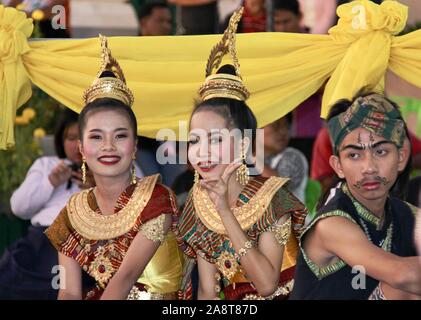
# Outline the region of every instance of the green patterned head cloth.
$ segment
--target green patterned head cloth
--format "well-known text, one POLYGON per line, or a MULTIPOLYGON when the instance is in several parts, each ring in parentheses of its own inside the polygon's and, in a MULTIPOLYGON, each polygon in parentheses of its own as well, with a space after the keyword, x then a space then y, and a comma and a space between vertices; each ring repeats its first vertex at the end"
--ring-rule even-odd
POLYGON ((346 136, 355 129, 362 127, 377 135, 382 137, 389 141, 393 142, 398 148, 402 147, 405 136, 404 122, 401 118, 400 112, 382 95, 378 94, 372 94, 367 96, 357 98, 351 106, 344 112, 330 119, 328 123, 328 127, 335 155, 338 155, 338 148, 346 136))

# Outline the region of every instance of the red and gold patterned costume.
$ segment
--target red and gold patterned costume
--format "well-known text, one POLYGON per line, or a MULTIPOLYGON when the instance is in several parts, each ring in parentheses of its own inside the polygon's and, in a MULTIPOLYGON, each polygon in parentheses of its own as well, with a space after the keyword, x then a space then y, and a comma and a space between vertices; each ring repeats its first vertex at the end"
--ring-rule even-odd
POLYGON ((63 254, 76 260, 83 270, 96 280, 96 285, 86 295, 85 299, 99 299, 111 278, 117 271, 120 266, 129 247, 136 235, 140 232, 149 240, 162 242, 160 247, 146 267, 141 277, 129 293, 129 298, 138 299, 145 297, 156 299, 174 299, 178 290, 182 269, 182 261, 173 231, 164 234, 164 222, 166 214, 174 215, 178 212, 174 193, 158 182, 159 174, 138 180, 136 185, 130 185, 120 196, 115 207, 114 214, 107 216, 101 214, 94 195, 93 188, 80 192, 72 197, 51 226, 47 229, 46 234, 56 249, 63 254))
MULTIPOLYGON (((286 224, 279 224, 280 219, 285 215, 289 214, 291 218, 290 230, 286 242, 280 274, 279 287, 269 299, 285 299, 292 289, 294 272, 298 250, 297 239, 302 230, 307 212, 303 204, 290 193, 284 185, 289 179, 274 177, 268 178, 256 177, 250 180, 240 194, 233 212, 248 238, 257 244, 260 235, 266 232, 273 232, 279 243, 283 243, 281 239, 285 233, 283 229, 286 224)), ((200 257, 216 266, 220 274, 216 276, 221 280, 223 298, 236 300, 241 299, 263 299, 255 289, 242 268, 240 261, 235 258, 235 251, 217 212, 208 209, 212 207, 206 191, 200 191, 200 186, 195 186, 189 196, 182 214, 179 219, 178 232, 178 240, 184 252, 191 258, 200 257)))

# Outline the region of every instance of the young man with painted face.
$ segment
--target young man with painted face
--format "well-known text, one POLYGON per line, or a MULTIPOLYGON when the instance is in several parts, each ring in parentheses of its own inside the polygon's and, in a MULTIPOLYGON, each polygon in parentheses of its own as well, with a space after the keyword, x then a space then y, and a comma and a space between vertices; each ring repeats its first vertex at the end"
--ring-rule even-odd
POLYGON ((421 270, 414 244, 414 233, 416 208, 398 199, 389 196, 391 189, 397 185, 406 168, 410 154, 406 148, 402 148, 407 130, 399 112, 393 103, 380 94, 370 94, 357 97, 354 101, 341 101, 333 106, 328 118, 328 127, 334 151, 329 163, 343 182, 332 197, 318 213, 300 238, 301 253, 297 265, 292 299, 341 299, 400 298, 412 295, 421 295, 421 270))

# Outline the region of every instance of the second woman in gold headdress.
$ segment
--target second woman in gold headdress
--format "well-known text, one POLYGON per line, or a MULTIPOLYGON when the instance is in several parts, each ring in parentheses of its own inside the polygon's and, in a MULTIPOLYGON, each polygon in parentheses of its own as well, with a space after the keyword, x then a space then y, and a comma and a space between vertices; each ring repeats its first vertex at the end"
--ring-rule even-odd
MULTIPOLYGON (((189 159, 195 170, 195 184, 189 195, 178 225, 178 235, 184 252, 197 262, 199 275, 198 298, 203 299, 223 298, 228 299, 285 299, 293 287, 293 278, 297 249, 296 238, 299 234, 307 212, 303 205, 284 187, 289 179, 276 177, 266 178, 259 176, 249 177, 245 162, 255 149, 257 124, 255 116, 245 102, 250 94, 243 84, 235 51, 235 30, 242 13, 240 9, 233 15, 221 41, 214 47, 209 58, 206 73, 206 80, 199 90, 201 101, 195 106, 190 123, 189 146, 189 159), (219 67, 224 54, 230 53, 233 63, 219 67), (240 132, 239 139, 234 139, 235 135, 225 133, 234 131, 240 132), (212 69, 217 69, 216 73, 212 75, 212 69), (229 161, 223 157, 228 154, 229 161), (247 129, 252 135, 246 134, 247 129)), ((191 292, 187 280, 183 281, 182 288, 186 298, 191 292)))

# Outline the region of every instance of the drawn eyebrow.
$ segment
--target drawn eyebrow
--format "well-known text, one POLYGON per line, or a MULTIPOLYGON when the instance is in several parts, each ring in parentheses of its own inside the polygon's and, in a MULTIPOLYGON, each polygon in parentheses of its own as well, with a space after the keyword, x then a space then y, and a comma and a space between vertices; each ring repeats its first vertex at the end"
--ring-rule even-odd
POLYGON ((342 148, 341 151, 341 152, 347 150, 347 149, 351 149, 355 150, 362 151, 365 149, 363 146, 358 145, 354 145, 350 144, 351 145, 348 145, 342 148))
MULTIPOLYGON (((104 132, 104 131, 98 128, 93 128, 95 129, 92 129, 88 132, 100 132, 100 133, 104 132)), ((128 129, 126 128, 118 128, 112 131, 115 131, 113 132, 122 131, 128 131, 128 129)))
MULTIPOLYGON (((350 144, 342 148, 341 151, 346 151, 344 150, 350 149, 354 150, 363 151, 365 148, 363 146, 355 145, 350 144)), ((377 142, 369 146, 369 148, 373 149, 376 148, 381 145, 386 144, 393 144, 393 142, 385 140, 383 140, 378 142, 377 142)))
POLYGON ((371 148, 374 148, 372 149, 376 148, 381 145, 386 144, 393 144, 393 142, 385 140, 384 140, 377 142, 372 145, 371 148))

